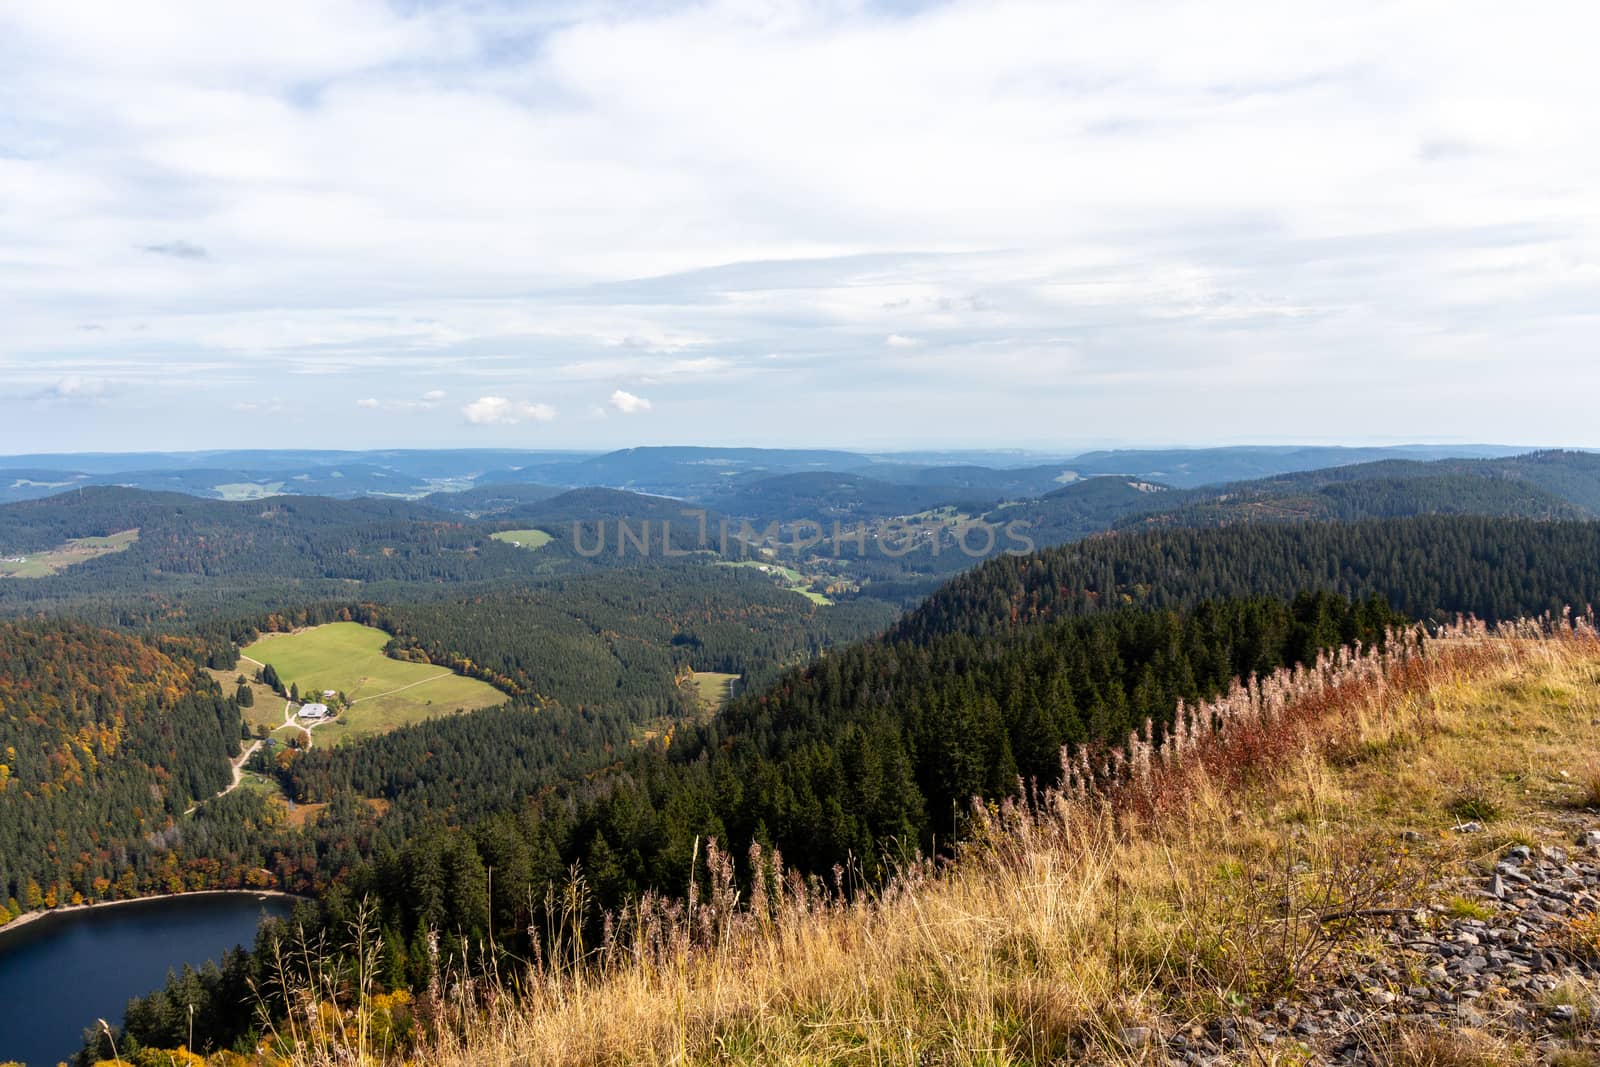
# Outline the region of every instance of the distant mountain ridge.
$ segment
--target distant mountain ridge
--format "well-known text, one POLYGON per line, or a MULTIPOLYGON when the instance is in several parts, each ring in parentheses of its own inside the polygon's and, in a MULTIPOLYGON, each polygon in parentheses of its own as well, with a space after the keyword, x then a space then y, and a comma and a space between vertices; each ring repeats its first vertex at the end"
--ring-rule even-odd
MULTIPOLYGON (((1095 476, 1057 485, 1054 464, 1003 471, 970 467, 897 468, 900 482, 874 476, 891 465, 876 462, 857 472, 818 470, 769 475, 753 469, 729 476, 721 491, 701 498, 598 486, 572 488, 532 481, 434 493, 420 499, 283 495, 228 501, 169 491, 92 484, 0 507, 0 557, 66 550, 67 542, 139 530, 138 540, 117 554, 87 559, 48 579, 5 580, 0 600, 21 607, 139 581, 216 597, 235 584, 269 576, 300 585, 301 595, 338 595, 347 583, 499 581, 575 567, 618 566, 643 554, 692 551, 729 552, 719 530, 781 530, 758 539, 798 568, 788 581, 911 607, 938 582, 997 552, 1065 544, 1113 531, 1455 515, 1574 521, 1600 516, 1600 454, 1549 451, 1490 459, 1383 460, 1185 490, 1138 476, 1095 476), (827 543, 795 555, 805 523, 831 537, 834 523, 882 551, 827 543), (495 531, 523 527, 543 529, 554 541, 535 555, 489 539, 495 531), (956 546, 966 523, 1004 529, 974 556, 956 546), (920 530, 908 551, 889 550, 906 525, 920 530), (624 524, 636 548, 623 545, 624 524)), ((722 475, 735 460, 767 463, 768 452, 688 449, 647 457, 661 471, 689 464, 722 475)), ((832 462, 838 453, 804 453, 805 462, 832 462)), ((602 456, 611 467, 632 462, 632 455, 602 456)))
POLYGON ((0 503, 50 495, 66 489, 99 484, 181 492, 212 499, 253 499, 272 495, 377 496, 412 498, 502 484, 619 488, 709 502, 755 481, 788 475, 829 472, 869 477, 885 483, 992 492, 998 497, 1036 496, 1081 478, 1112 474, 1188 488, 1376 460, 1494 459, 1524 451, 1501 445, 1400 445, 1369 448, 1255 446, 1153 451, 1121 450, 1057 455, 974 451, 966 461, 961 453, 881 453, 820 449, 721 448, 686 446, 628 448, 611 452, 485 449, 331 451, 323 450, 223 450, 191 453, 33 454, 0 457, 0 503))

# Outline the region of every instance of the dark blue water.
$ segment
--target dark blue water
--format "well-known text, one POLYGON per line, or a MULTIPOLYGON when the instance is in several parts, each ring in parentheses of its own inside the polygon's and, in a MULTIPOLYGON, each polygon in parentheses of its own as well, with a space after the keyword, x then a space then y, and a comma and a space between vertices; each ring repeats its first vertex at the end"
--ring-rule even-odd
POLYGON ((8 934, 0 929, 0 1061, 17 1060, 35 1067, 48 1067, 73 1056, 81 1046, 82 1031, 103 1017, 114 1026, 120 1022, 128 999, 163 986, 168 972, 187 963, 197 968, 237 945, 252 945, 262 915, 286 916, 292 904, 288 900, 229 894, 154 900, 50 916, 8 934))

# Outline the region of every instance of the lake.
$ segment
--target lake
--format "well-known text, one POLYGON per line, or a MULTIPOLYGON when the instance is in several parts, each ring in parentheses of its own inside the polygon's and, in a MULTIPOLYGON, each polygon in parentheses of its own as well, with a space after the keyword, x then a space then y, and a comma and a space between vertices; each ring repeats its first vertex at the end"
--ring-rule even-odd
POLYGON ((101 1017, 115 1025, 121 1021, 127 1000, 163 986, 169 970, 179 970, 185 962, 197 968, 237 945, 251 946, 262 915, 287 916, 294 902, 280 897, 260 898, 246 894, 220 894, 158 899, 52 915, 9 933, 0 930, 0 1062, 17 1059, 34 1067, 49 1067, 74 1055, 81 1046, 82 1031, 101 1017))

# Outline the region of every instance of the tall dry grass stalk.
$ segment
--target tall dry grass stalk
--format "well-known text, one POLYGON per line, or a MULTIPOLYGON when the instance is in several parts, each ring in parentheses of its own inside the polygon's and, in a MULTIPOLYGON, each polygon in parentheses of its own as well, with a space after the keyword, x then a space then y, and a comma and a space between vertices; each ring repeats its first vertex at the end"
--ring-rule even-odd
MULTIPOLYGON (((544 952, 525 972, 496 983, 461 975, 443 975, 414 1005, 418 1034, 411 1049, 384 1047, 373 1038, 376 996, 358 975, 323 975, 310 955, 299 960, 301 1009, 277 1026, 277 1054, 297 1067, 405 1062, 448 1065, 799 1064, 992 1065, 1057 1062, 1133 1063, 1147 1060, 1146 1032, 1171 1032, 1290 994, 1315 977, 1364 915, 1416 899, 1426 874, 1347 777, 1374 761, 1461 729, 1473 687, 1526 670, 1558 671, 1600 660, 1593 616, 1528 619, 1492 630, 1468 619, 1430 634, 1392 633, 1382 648, 1336 653, 1311 666, 1239 683, 1218 701, 1181 709, 1169 743, 1155 748, 1149 728, 1118 750, 1074 754, 1059 788, 1028 787, 1009 800, 975 806, 974 831, 952 863, 909 862, 884 887, 847 893, 847 871, 807 879, 753 845, 748 898, 740 895, 731 858, 714 839, 702 843, 709 890, 680 901, 652 893, 606 920, 598 944, 585 942, 591 904, 577 871, 556 901, 544 952)), ((1295 1062, 1286 1046, 1253 1051, 1251 1063, 1295 1062)))

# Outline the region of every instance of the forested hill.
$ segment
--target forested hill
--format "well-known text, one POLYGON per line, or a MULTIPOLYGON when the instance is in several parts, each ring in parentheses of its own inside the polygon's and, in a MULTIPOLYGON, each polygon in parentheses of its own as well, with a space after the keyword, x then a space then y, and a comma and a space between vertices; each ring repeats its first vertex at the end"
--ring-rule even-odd
POLYGON ((0 623, 0 907, 12 912, 71 902, 78 893, 93 899, 166 887, 160 860, 174 842, 153 845, 191 803, 225 788, 232 779, 228 761, 240 748, 239 711, 209 677, 142 641, 71 623, 0 623))
POLYGON ((1593 514, 1535 485, 1510 481, 1490 480, 1467 475, 1443 475, 1407 478, 1375 478, 1331 483, 1304 490, 1266 490, 1242 488, 1213 496, 1204 496, 1170 510, 1122 517, 1115 525, 1122 528, 1157 526, 1213 526, 1252 522, 1343 521, 1422 515, 1470 515, 1565 520, 1591 519, 1593 514))
POLYGON ((387 801, 382 833, 394 846, 349 880, 343 902, 371 894, 403 945, 416 946, 427 927, 462 932, 475 941, 494 920, 497 940, 519 952, 529 927, 539 928, 542 882, 577 864, 597 899, 611 908, 648 889, 683 893, 698 844, 713 836, 740 856, 752 841, 780 849, 792 868, 825 876, 836 864, 875 878, 896 854, 947 843, 971 797, 1011 793, 1020 776, 1051 780, 1059 774, 1061 746, 1118 741, 1150 719, 1159 735, 1170 723, 1178 700, 1215 696, 1235 677, 1309 659, 1341 642, 1373 642, 1396 617, 1379 601, 1351 604, 1333 596, 1306 596, 1290 602, 1265 598, 1209 603, 1188 611, 1125 611, 1031 626, 1017 633, 977 639, 958 634, 926 643, 869 641, 832 653, 735 703, 703 726, 681 726, 669 747, 618 748, 608 766, 559 782, 547 767, 568 759, 570 775, 607 742, 603 725, 516 709, 438 720, 381 736, 368 745, 312 751, 285 773, 293 787, 309 800, 333 800, 349 788, 387 801), (494 868, 493 920, 485 905, 483 870, 494 868), (451 891, 453 871, 479 872, 466 891, 451 891), (549 750, 544 763, 532 767, 521 749, 549 750))
POLYGON ((1370 643, 1392 621, 1469 613, 1493 619, 1584 605, 1600 597, 1600 524, 1478 518, 1425 517, 1346 524, 1277 525, 1110 535, 1029 556, 996 558, 949 583, 883 637, 825 654, 818 661, 734 702, 714 722, 679 737, 672 755, 685 768, 706 760, 717 818, 735 840, 769 840, 806 865, 877 856, 890 839, 926 841, 970 795, 993 795, 1013 788, 1018 776, 1050 779, 1058 772, 1060 746, 1117 741, 1150 720, 1159 738, 1179 697, 1191 701, 1236 677, 1311 657, 1320 649, 1357 640, 1370 643))
MULTIPOLYGON (((412 502, 374 499, 338 500, 316 497, 278 497, 246 502, 230 502, 112 487, 93 487, 45 499, 0 506, 0 558, 29 555, 64 546, 69 540, 138 531, 125 550, 88 559, 46 577, 0 581, 0 614, 42 610, 123 625, 161 625, 165 620, 202 615, 221 618, 351 597, 356 586, 390 585, 388 596, 424 597, 429 587, 474 582, 487 584, 535 578, 565 565, 586 565, 558 525, 556 541, 535 552, 493 539, 494 531, 527 522, 482 523, 412 502)), ((615 546, 595 563, 616 564, 615 546)))
POLYGON ((899 624, 895 632, 901 638, 926 638, 952 632, 984 634, 1030 622, 1083 614, 1118 606, 1164 607, 1189 605, 1208 598, 1254 595, 1291 596, 1303 590, 1319 589, 1357 598, 1376 592, 1398 611, 1417 619, 1439 618, 1461 612, 1495 620, 1600 601, 1600 523, 1455 516, 1422 516, 1350 523, 1267 524, 1216 529, 1169 529, 1111 534, 1025 556, 997 557, 948 582, 899 624))
MULTIPOLYGON (((1432 517, 1348 524, 1264 525, 1112 535, 1026 557, 996 559, 947 585, 901 625, 880 637, 832 650, 736 697, 707 723, 679 723, 656 745, 623 715, 513 706, 405 727, 356 746, 315 749, 276 769, 297 799, 330 803, 292 857, 266 866, 326 886, 331 930, 350 917, 354 902, 371 897, 384 928, 386 971, 416 985, 428 981, 428 930, 445 932, 444 945, 493 941, 508 953, 531 953, 530 932, 548 928, 545 887, 576 868, 599 903, 615 908, 648 888, 681 895, 709 836, 736 857, 755 843, 780 850, 791 869, 827 878, 834 867, 871 879, 903 852, 943 846, 960 833, 970 798, 1013 792, 1021 779, 1057 777, 1062 750, 1120 742, 1134 729, 1162 739, 1179 705, 1222 692, 1234 677, 1309 659, 1336 645, 1373 641, 1403 617, 1459 610, 1495 617, 1585 603, 1600 590, 1600 524, 1432 517)), ((494 650, 473 634, 497 617, 525 631, 499 604, 485 604, 482 614, 408 622, 439 631, 486 663, 494 650)), ((619 589, 613 607, 633 611, 619 589)))
POLYGON ((1185 502, 1190 494, 1172 491, 1165 485, 1117 476, 1098 476, 1080 480, 1037 499, 1014 502, 993 510, 984 516, 985 520, 999 526, 1015 522, 1040 547, 1071 542, 1108 529, 1127 517, 1170 508, 1173 497, 1185 502))
MULTIPOLYGON (((611 772, 562 788, 560 812, 543 806, 536 850, 585 864, 606 894, 617 894, 674 881, 696 835, 716 834, 742 848, 752 839, 781 846, 791 859, 817 871, 851 858, 870 865, 893 840, 927 843, 935 833, 948 836, 951 803, 1009 788, 1018 774, 1050 776, 1061 745, 1119 740, 1149 718, 1160 731, 1177 698, 1205 695, 1234 675, 1294 661, 1337 643, 1371 639, 1390 620, 1464 611, 1497 618, 1585 603, 1600 590, 1600 524, 1421 517, 1354 524, 1315 524, 1118 534, 1026 557, 997 559, 952 582, 885 636, 833 651, 739 697, 709 724, 677 731, 669 752, 636 750, 611 772)), ((509 724, 476 715, 385 736, 364 752, 315 752, 299 766, 291 786, 318 801, 349 785, 389 800, 392 813, 425 806, 430 812, 489 810, 485 795, 526 796, 547 784, 513 748, 485 741, 505 734, 509 724), (424 752, 450 753, 449 775, 417 763, 424 752)))
POLYGON ((824 523, 834 520, 852 520, 915 514, 934 507, 951 506, 981 511, 996 504, 1005 494, 997 489, 957 485, 889 482, 857 473, 805 472, 749 481, 716 498, 716 507, 731 514, 783 521, 804 519, 824 523))
POLYGON ((272 522, 302 532, 319 527, 427 521, 455 521, 448 514, 405 501, 370 498, 342 501, 319 497, 281 497, 245 502, 207 500, 183 494, 104 486, 96 486, 0 507, 0 548, 9 551, 29 551, 51 547, 70 538, 103 535, 134 527, 143 529, 190 528, 202 533, 209 530, 248 529, 272 522))
POLYGON ((1203 602, 1189 610, 1122 611, 1029 626, 1007 634, 977 637, 956 633, 923 641, 867 642, 824 657, 806 670, 792 672, 767 692, 734 702, 720 717, 679 745, 679 759, 708 760, 717 818, 733 841, 769 841, 804 869, 820 871, 854 857, 870 874, 886 851, 915 845, 923 850, 961 830, 959 818, 972 798, 1012 794, 1020 781, 1054 782, 1060 777, 1062 750, 1120 742, 1135 730, 1157 741, 1170 729, 1179 699, 1191 702, 1224 692, 1231 680, 1315 660, 1320 652, 1343 644, 1380 641, 1387 627, 1402 621, 1378 599, 1354 603, 1320 593, 1284 600, 1261 598, 1203 602))
POLYGON ((1338 484, 1368 480, 1395 481, 1447 477, 1469 477, 1491 482, 1512 483, 1539 488, 1589 512, 1600 514, 1600 454, 1565 450, 1546 450, 1490 459, 1440 459, 1428 461, 1397 459, 1298 471, 1215 487, 1210 491, 1226 493, 1243 487, 1262 492, 1302 492, 1338 484))
POLYGON ((1384 462, 1298 473, 1222 487, 1178 492, 1117 517, 1116 526, 1204 526, 1257 521, 1343 521, 1428 514, 1463 514, 1569 520, 1595 517, 1600 503, 1600 458, 1589 454, 1549 452, 1489 461, 1384 462))
MULTIPOLYGON (((250 502, 210 501, 182 495, 95 486, 59 496, 0 507, 0 552, 12 555, 51 549, 70 539, 103 536, 136 528, 140 536, 126 551, 89 560, 51 578, 5 585, 0 596, 13 599, 79 589, 101 594, 153 592, 165 581, 186 576, 208 579, 255 576, 283 579, 426 580, 457 576, 471 568, 488 569, 478 559, 479 534, 466 528, 457 517, 408 502, 373 499, 339 500, 316 497, 282 497, 250 502)), ((515 568, 520 558, 509 547, 492 558, 502 568, 515 568)))
POLYGON ((1600 453, 1561 450, 1546 450, 1494 459, 1447 459, 1418 465, 1436 473, 1459 474, 1534 485, 1594 514, 1600 515, 1600 453))

